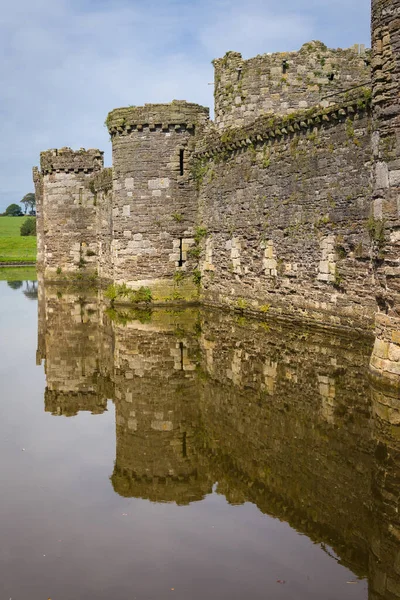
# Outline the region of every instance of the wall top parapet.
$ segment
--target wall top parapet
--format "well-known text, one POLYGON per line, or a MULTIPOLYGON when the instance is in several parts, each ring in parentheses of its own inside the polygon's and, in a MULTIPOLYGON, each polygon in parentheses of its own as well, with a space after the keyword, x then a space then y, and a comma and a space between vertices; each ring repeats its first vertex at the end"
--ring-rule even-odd
POLYGON ((82 148, 76 151, 68 147, 64 147, 60 149, 52 149, 42 152, 40 156, 40 166, 42 174, 50 174, 56 172, 80 172, 89 173, 102 170, 104 162, 104 153, 98 149, 87 149, 82 148))
POLYGON ((293 135, 300 132, 306 132, 315 127, 331 125, 350 118, 354 118, 355 114, 365 112, 371 108, 371 90, 367 88, 357 88, 357 94, 347 95, 342 101, 325 108, 319 106, 287 115, 264 115, 255 120, 251 125, 240 128, 231 128, 219 131, 215 128, 210 128, 197 146, 197 150, 194 154, 194 158, 209 158, 222 152, 228 152, 256 144, 271 141, 293 135))
POLYGON ((174 100, 168 104, 147 104, 139 107, 133 106, 115 109, 108 114, 106 121, 106 125, 111 135, 127 132, 135 129, 140 130, 144 127, 148 127, 152 130, 161 129, 169 130, 170 127, 178 127, 184 129, 194 129, 195 126, 205 124, 209 118, 209 109, 197 104, 179 100, 174 100))
POLYGON ((353 55, 363 56, 369 54, 370 49, 366 48, 364 44, 355 44, 348 48, 329 48, 322 42, 318 40, 314 40, 309 42, 304 43, 299 50, 276 52, 269 52, 257 55, 248 59, 244 59, 241 53, 236 51, 228 51, 223 57, 217 58, 212 61, 215 66, 225 66, 229 63, 238 60, 243 62, 254 61, 262 61, 269 58, 278 57, 286 58, 291 56, 304 55, 311 55, 315 54, 326 53, 353 57, 353 55))

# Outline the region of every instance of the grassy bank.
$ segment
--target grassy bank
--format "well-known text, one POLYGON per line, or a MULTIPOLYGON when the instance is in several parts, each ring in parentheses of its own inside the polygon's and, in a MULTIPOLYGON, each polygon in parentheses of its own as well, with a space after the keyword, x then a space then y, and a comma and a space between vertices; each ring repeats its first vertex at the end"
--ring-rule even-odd
POLYGON ((0 263, 9 263, 32 262, 36 262, 36 237, 32 236, 20 236, 20 228, 22 224, 27 217, 0 217, 0 263))
POLYGON ((0 269, 0 281, 36 281, 37 277, 36 268, 34 267, 5 267, 0 269))

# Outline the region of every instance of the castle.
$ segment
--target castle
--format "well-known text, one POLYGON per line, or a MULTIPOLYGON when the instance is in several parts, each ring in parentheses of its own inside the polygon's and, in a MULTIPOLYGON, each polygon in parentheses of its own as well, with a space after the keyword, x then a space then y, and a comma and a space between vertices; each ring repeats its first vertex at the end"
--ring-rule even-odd
POLYGON ((108 115, 106 123, 112 140, 113 168, 103 168, 103 153, 98 150, 50 150, 42 153, 40 169, 33 169, 37 200, 38 266, 46 280, 59 281, 96 277, 103 286, 114 284, 115 299, 126 299, 126 287, 144 292, 156 302, 196 302, 321 325, 362 330, 375 330, 376 339, 370 367, 374 373, 397 385, 400 380, 400 95, 400 0, 372 0, 372 50, 359 46, 344 50, 331 50, 318 41, 306 44, 297 52, 263 55, 247 60, 234 51, 215 61, 215 121, 210 122, 207 108, 182 101, 116 109, 108 115))

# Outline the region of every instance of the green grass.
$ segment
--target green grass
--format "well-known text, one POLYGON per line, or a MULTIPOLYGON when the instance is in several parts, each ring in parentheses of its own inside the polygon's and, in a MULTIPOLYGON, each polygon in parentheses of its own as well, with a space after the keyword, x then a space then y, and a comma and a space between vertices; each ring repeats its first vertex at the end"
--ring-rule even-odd
POLYGON ((0 263, 36 262, 36 237, 32 236, 20 237, 20 226, 27 217, 0 217, 0 263))
POLYGON ((0 281, 36 281, 37 277, 36 268, 34 267, 4 267, 0 269, 0 281))

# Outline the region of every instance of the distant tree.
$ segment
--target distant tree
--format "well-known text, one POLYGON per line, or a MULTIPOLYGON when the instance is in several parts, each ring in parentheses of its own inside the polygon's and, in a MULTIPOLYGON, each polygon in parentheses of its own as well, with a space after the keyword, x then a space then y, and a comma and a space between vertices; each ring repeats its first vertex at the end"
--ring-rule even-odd
POLYGON ((18 205, 18 204, 13 203, 8 206, 4 214, 6 216, 23 216, 23 213, 21 209, 18 205))
POLYGON ((33 300, 37 299, 38 296, 37 281, 25 281, 25 285, 26 289, 23 292, 25 296, 29 299, 33 300))
POLYGON ((7 284, 9 287, 15 290, 16 290, 22 287, 23 283, 23 281, 8 281, 7 284))
POLYGON ((33 193, 29 193, 24 196, 20 202, 24 205, 25 214, 27 214, 27 212, 32 215, 35 214, 36 203, 35 194, 33 193))
POLYGON ((20 235, 23 236, 36 236, 36 219, 37 218, 29 217, 25 219, 20 228, 20 235))

